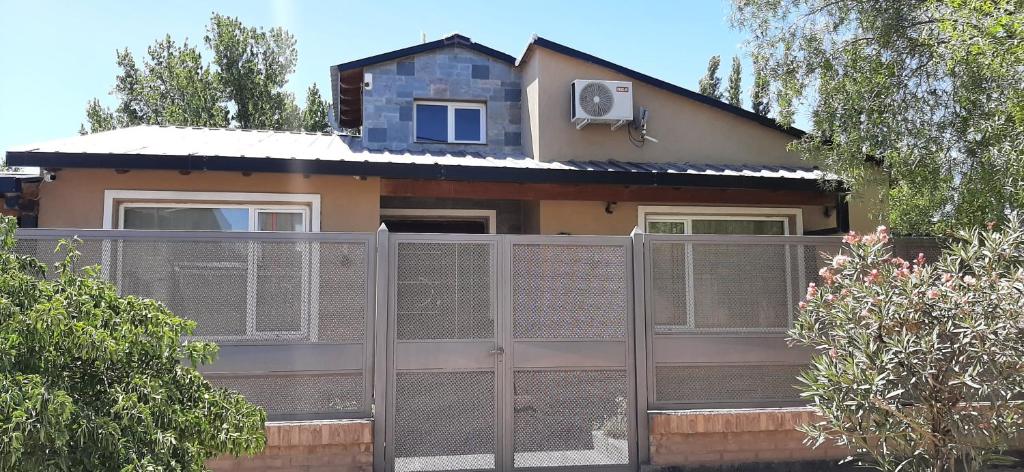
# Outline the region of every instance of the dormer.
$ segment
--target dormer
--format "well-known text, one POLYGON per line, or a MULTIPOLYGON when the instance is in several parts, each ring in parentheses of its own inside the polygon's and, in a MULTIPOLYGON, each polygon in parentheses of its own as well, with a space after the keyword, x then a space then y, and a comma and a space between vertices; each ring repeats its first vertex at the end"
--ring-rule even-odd
POLYGON ((332 70, 332 85, 336 116, 340 128, 361 128, 362 145, 368 149, 449 152, 453 151, 508 154, 522 154, 522 84, 514 57, 479 44, 462 35, 455 34, 439 40, 334 66, 332 70))

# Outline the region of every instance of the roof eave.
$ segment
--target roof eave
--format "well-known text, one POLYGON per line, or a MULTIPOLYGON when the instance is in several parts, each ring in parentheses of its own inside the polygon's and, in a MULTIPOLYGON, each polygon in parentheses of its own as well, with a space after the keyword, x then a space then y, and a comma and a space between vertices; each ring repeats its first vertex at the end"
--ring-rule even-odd
POLYGON ((619 171, 587 171, 564 169, 547 169, 381 162, 201 156, 183 156, 136 154, 94 154, 8 151, 6 157, 8 164, 14 166, 35 166, 45 168, 92 168, 115 169, 208 171, 235 171, 370 176, 399 179, 548 183, 565 184, 593 184, 686 187, 704 187, 807 191, 812 192, 842 192, 841 186, 833 190, 823 189, 819 180, 799 178, 716 175, 658 172, 654 173, 619 171))

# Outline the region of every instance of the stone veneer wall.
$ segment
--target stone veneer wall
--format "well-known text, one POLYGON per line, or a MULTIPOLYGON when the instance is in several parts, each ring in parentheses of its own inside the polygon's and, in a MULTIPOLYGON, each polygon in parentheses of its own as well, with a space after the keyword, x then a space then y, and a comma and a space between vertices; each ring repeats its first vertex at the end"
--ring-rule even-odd
POLYGON ((287 422, 266 423, 267 447, 260 455, 239 457, 223 456, 212 460, 206 465, 216 472, 240 472, 259 471, 282 472, 320 472, 324 471, 343 472, 371 472, 373 460, 372 420, 333 420, 329 421, 287 422))
POLYGON ((512 65, 466 48, 454 46, 366 67, 364 73, 372 74, 372 89, 363 91, 363 145, 370 149, 381 149, 423 151, 454 151, 522 154, 522 110, 521 106, 522 86, 519 72, 512 65), (434 144, 413 142, 413 103, 415 99, 487 102, 487 144, 434 144))
POLYGON ((728 466, 729 470, 825 470, 849 455, 849 450, 835 445, 824 444, 813 450, 802 443, 805 434, 796 430, 796 426, 816 421, 816 416, 810 408, 779 408, 775 409, 658 411, 649 412, 651 465, 653 470, 705 470, 728 466), (800 467, 800 463, 811 467, 800 467))

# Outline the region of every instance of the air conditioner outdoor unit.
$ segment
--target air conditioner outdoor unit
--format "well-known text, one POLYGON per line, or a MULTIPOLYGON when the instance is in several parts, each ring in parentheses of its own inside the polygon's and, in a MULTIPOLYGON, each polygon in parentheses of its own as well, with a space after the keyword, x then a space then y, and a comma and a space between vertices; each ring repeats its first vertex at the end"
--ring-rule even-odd
POLYGON ((579 129, 591 123, 610 123, 613 130, 632 120, 633 116, 632 83, 623 81, 587 80, 574 80, 571 85, 571 119, 574 125, 579 129))

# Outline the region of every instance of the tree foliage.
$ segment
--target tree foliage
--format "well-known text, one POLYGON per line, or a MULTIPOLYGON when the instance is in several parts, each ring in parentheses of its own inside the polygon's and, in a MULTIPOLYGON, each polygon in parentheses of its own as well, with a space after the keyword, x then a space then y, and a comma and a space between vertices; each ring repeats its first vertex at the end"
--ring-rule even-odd
POLYGON ((284 89, 295 68, 297 57, 295 37, 282 28, 263 29, 243 25, 238 19, 213 13, 204 41, 212 59, 207 63, 198 49, 186 41, 179 45, 169 35, 150 46, 140 66, 131 52, 126 49, 116 52, 119 71, 112 93, 120 101, 112 110, 102 107, 96 98, 89 102, 86 112, 90 132, 144 124, 217 127, 235 126, 246 129, 301 130, 303 123, 303 110, 296 104, 294 95, 284 89))
POLYGON ((42 277, 47 268, 35 259, 13 253, 15 222, 10 216, 0 221, 0 446, 0 470, 29 471, 110 470, 166 470, 203 471, 206 459, 225 453, 240 454, 261 451, 265 443, 263 428, 265 413, 235 392, 212 387, 193 367, 212 361, 217 351, 215 344, 179 341, 194 331, 195 323, 177 317, 158 301, 118 295, 115 287, 97 277, 96 267, 76 271, 77 252, 67 242, 61 242, 68 255, 50 278, 42 277))
POLYGON ((732 22, 747 31, 754 56, 765 59, 765 73, 772 83, 780 121, 791 124, 795 108, 809 107, 814 131, 794 145, 803 155, 844 179, 854 190, 881 184, 888 189, 889 219, 896 231, 922 233, 981 224, 1024 206, 1024 82, 1024 4, 1019 0, 792 0, 735 0, 732 22), (882 162, 882 172, 866 161, 882 162))
POLYGON ((328 122, 328 104, 321 96, 318 86, 315 83, 309 87, 307 92, 306 103, 303 110, 302 129, 309 132, 323 132, 330 129, 330 125, 328 122))
POLYGON ((1003 229, 961 231, 939 260, 929 264, 921 254, 913 263, 891 255, 886 228, 865 237, 847 236, 849 246, 820 271, 822 286, 810 285, 791 335, 794 341, 819 352, 801 378, 803 393, 824 420, 804 428, 814 445, 833 439, 858 451, 861 462, 886 471, 978 471, 988 464, 1006 461, 999 455, 1024 427, 1024 404, 1013 401, 1024 386, 1024 220, 1014 214, 1003 229))
POLYGON ((742 66, 738 56, 734 56, 732 60, 732 64, 726 91, 727 102, 737 107, 742 107, 742 83, 742 66))
POLYGON ((720 64, 720 56, 716 55, 710 58, 705 75, 699 80, 699 93, 712 98, 719 100, 723 99, 721 88, 721 79, 718 75, 720 64))
POLYGON ((232 118, 241 128, 268 129, 283 129, 288 119, 288 104, 294 104, 294 100, 283 89, 287 82, 288 76, 294 72, 297 58, 295 37, 280 27, 267 30, 243 25, 238 19, 214 13, 205 37, 205 43, 213 52, 213 63, 218 68, 217 81, 222 88, 227 99, 235 105, 235 112, 232 118))
POLYGON ((771 110, 770 99, 770 85, 768 79, 763 70, 763 66, 755 62, 754 73, 754 82, 751 91, 751 110, 755 113, 762 116, 768 116, 771 110))

